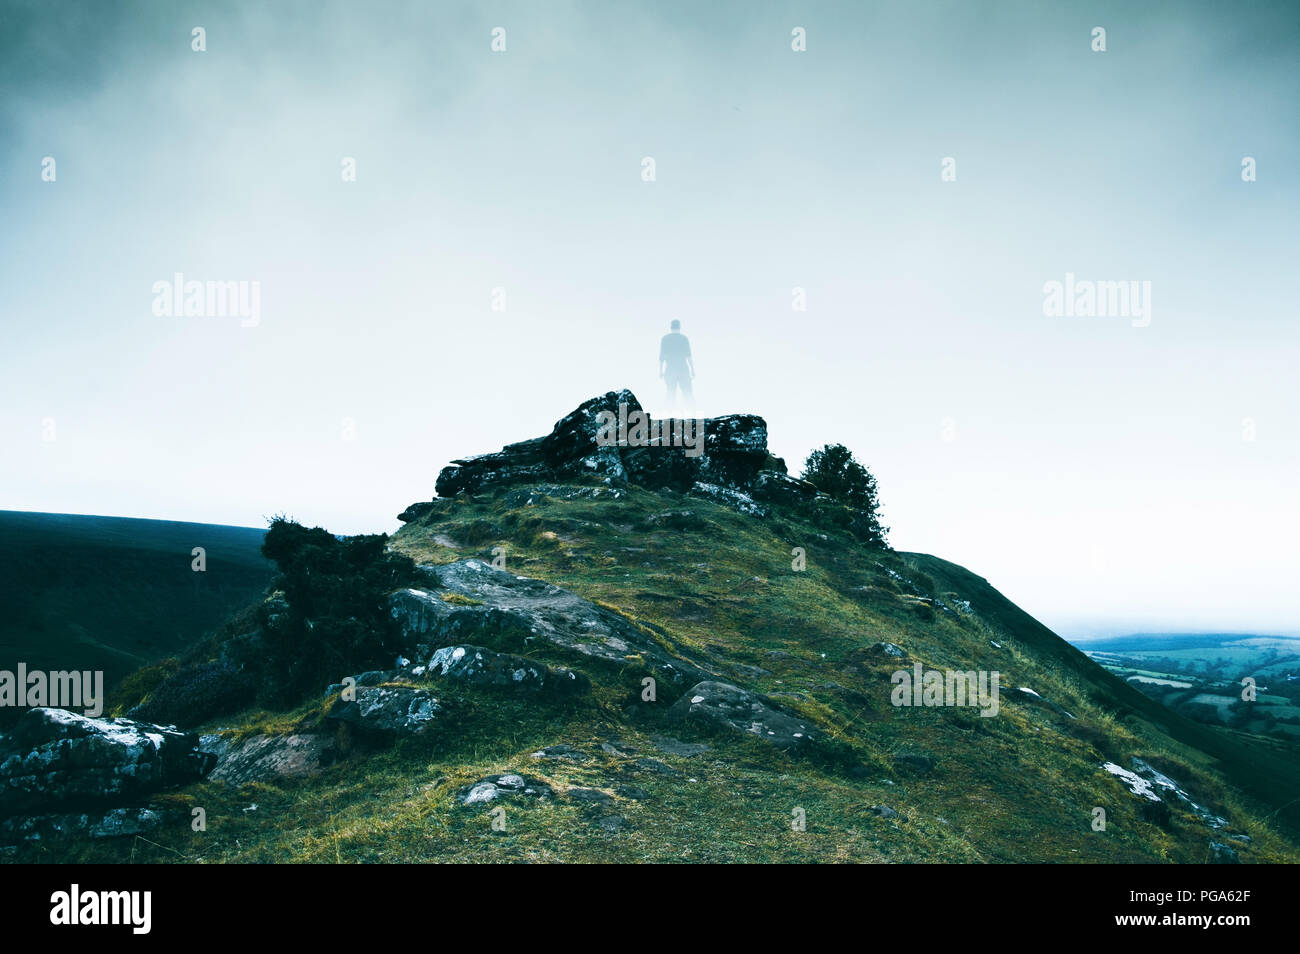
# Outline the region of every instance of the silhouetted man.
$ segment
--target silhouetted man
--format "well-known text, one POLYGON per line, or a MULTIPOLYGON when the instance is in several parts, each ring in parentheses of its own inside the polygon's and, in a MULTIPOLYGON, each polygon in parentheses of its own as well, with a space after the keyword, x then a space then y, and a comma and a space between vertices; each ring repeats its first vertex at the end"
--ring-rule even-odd
POLYGON ((683 399, 688 402, 693 401, 691 382, 694 376, 694 371, 689 342, 686 336, 679 332, 681 322, 675 319, 670 324, 671 332, 662 338, 659 360, 660 369, 659 376, 666 381, 668 402, 674 402, 675 392, 680 388, 683 399))

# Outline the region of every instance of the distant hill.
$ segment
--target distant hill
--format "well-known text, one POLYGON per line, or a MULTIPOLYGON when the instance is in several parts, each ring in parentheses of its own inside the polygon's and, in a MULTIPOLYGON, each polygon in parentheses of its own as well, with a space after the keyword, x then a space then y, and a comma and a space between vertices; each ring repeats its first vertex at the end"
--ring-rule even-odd
POLYGON ((0 669, 13 670, 19 661, 35 669, 103 670, 108 685, 140 666, 183 651, 238 610, 259 597, 271 581, 274 567, 259 554, 264 529, 131 518, 0 511, 0 669), (191 568, 195 546, 206 550, 206 570, 198 573, 191 568))
POLYGON ((1140 633, 1094 638, 1074 638, 1067 641, 1086 652, 1160 652, 1210 649, 1242 644, 1261 645, 1265 643, 1300 645, 1300 639, 1294 637, 1276 636, 1242 633, 1172 633, 1140 633))

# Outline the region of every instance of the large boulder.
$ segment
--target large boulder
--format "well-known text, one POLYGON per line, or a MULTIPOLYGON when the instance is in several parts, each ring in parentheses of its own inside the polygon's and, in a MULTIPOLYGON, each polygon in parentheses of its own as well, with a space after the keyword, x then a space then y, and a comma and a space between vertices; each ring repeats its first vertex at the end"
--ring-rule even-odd
POLYGON ((806 722, 769 704, 754 694, 731 684, 714 681, 703 681, 690 688, 669 710, 670 717, 688 721, 696 720, 750 733, 779 748, 786 750, 800 748, 810 743, 814 737, 814 729, 806 722))
POLYGON ((40 707, 28 710, 0 746, 0 818, 34 811, 48 812, 52 807, 86 808, 111 806, 201 778, 211 766, 212 759, 198 750, 198 736, 171 728, 125 719, 92 718, 60 709, 40 707))
POLYGON ((475 605, 447 601, 429 590, 410 588, 396 592, 390 599, 390 610, 404 634, 403 652, 415 659, 428 659, 437 648, 487 642, 525 649, 546 641, 564 650, 622 666, 639 662, 661 681, 681 685, 712 678, 713 674, 664 650, 649 634, 623 617, 558 586, 501 571, 480 560, 464 560, 438 567, 439 588, 471 599, 475 605))

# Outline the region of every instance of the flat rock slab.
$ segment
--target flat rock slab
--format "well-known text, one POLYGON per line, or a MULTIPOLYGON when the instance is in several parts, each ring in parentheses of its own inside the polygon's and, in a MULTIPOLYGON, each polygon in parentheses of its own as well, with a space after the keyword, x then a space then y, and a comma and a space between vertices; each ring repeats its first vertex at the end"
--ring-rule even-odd
POLYGON ((496 636, 525 647, 534 641, 548 642, 564 650, 622 666, 639 656, 660 681, 681 685, 713 677, 699 666, 672 656, 649 635, 624 618, 558 586, 538 580, 518 577, 478 560, 466 560, 436 567, 441 589, 473 599, 480 604, 471 606, 448 602, 431 591, 415 588, 402 589, 390 596, 390 612, 404 633, 407 652, 415 658, 428 658, 437 648, 476 643, 475 637, 496 636))
POLYGON ((373 688, 357 688, 355 701, 347 701, 340 697, 327 714, 328 718, 354 725, 364 730, 397 735, 422 735, 431 728, 442 707, 435 696, 427 690, 403 687, 377 687, 373 688))
POLYGON ((235 786, 281 778, 290 778, 308 776, 316 773, 333 760, 334 752, 332 741, 325 736, 301 734, 255 736, 233 742, 216 736, 203 736, 200 747, 218 757, 216 767, 209 773, 208 778, 235 786))
POLYGON ((713 681, 705 681, 696 684, 669 708, 669 717, 684 720, 697 720, 724 726, 754 735, 779 748, 787 750, 805 746, 813 740, 815 730, 807 722, 772 706, 754 694, 730 684, 713 681))

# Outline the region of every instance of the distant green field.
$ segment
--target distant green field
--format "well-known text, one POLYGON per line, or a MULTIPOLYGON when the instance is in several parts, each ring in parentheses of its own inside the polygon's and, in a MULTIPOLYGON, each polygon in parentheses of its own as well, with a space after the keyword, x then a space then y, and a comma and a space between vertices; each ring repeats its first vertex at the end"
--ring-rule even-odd
POLYGON ((1249 735, 1268 737, 1290 748, 1300 736, 1300 727, 1289 722, 1300 717, 1300 642, 1298 638, 1241 634, 1204 635, 1142 635, 1078 641, 1077 645, 1099 664, 1172 709, 1210 725, 1225 725, 1249 735), (1241 681, 1246 675, 1254 679, 1259 693, 1249 709, 1243 707, 1241 681))
POLYGON ((124 518, 0 511, 0 666, 12 672, 21 661, 31 669, 103 670, 108 685, 140 666, 180 652, 225 621, 231 613, 258 598, 272 579, 273 566, 259 555, 264 529, 124 518), (191 567, 195 546, 206 550, 206 571, 196 573, 191 567))

